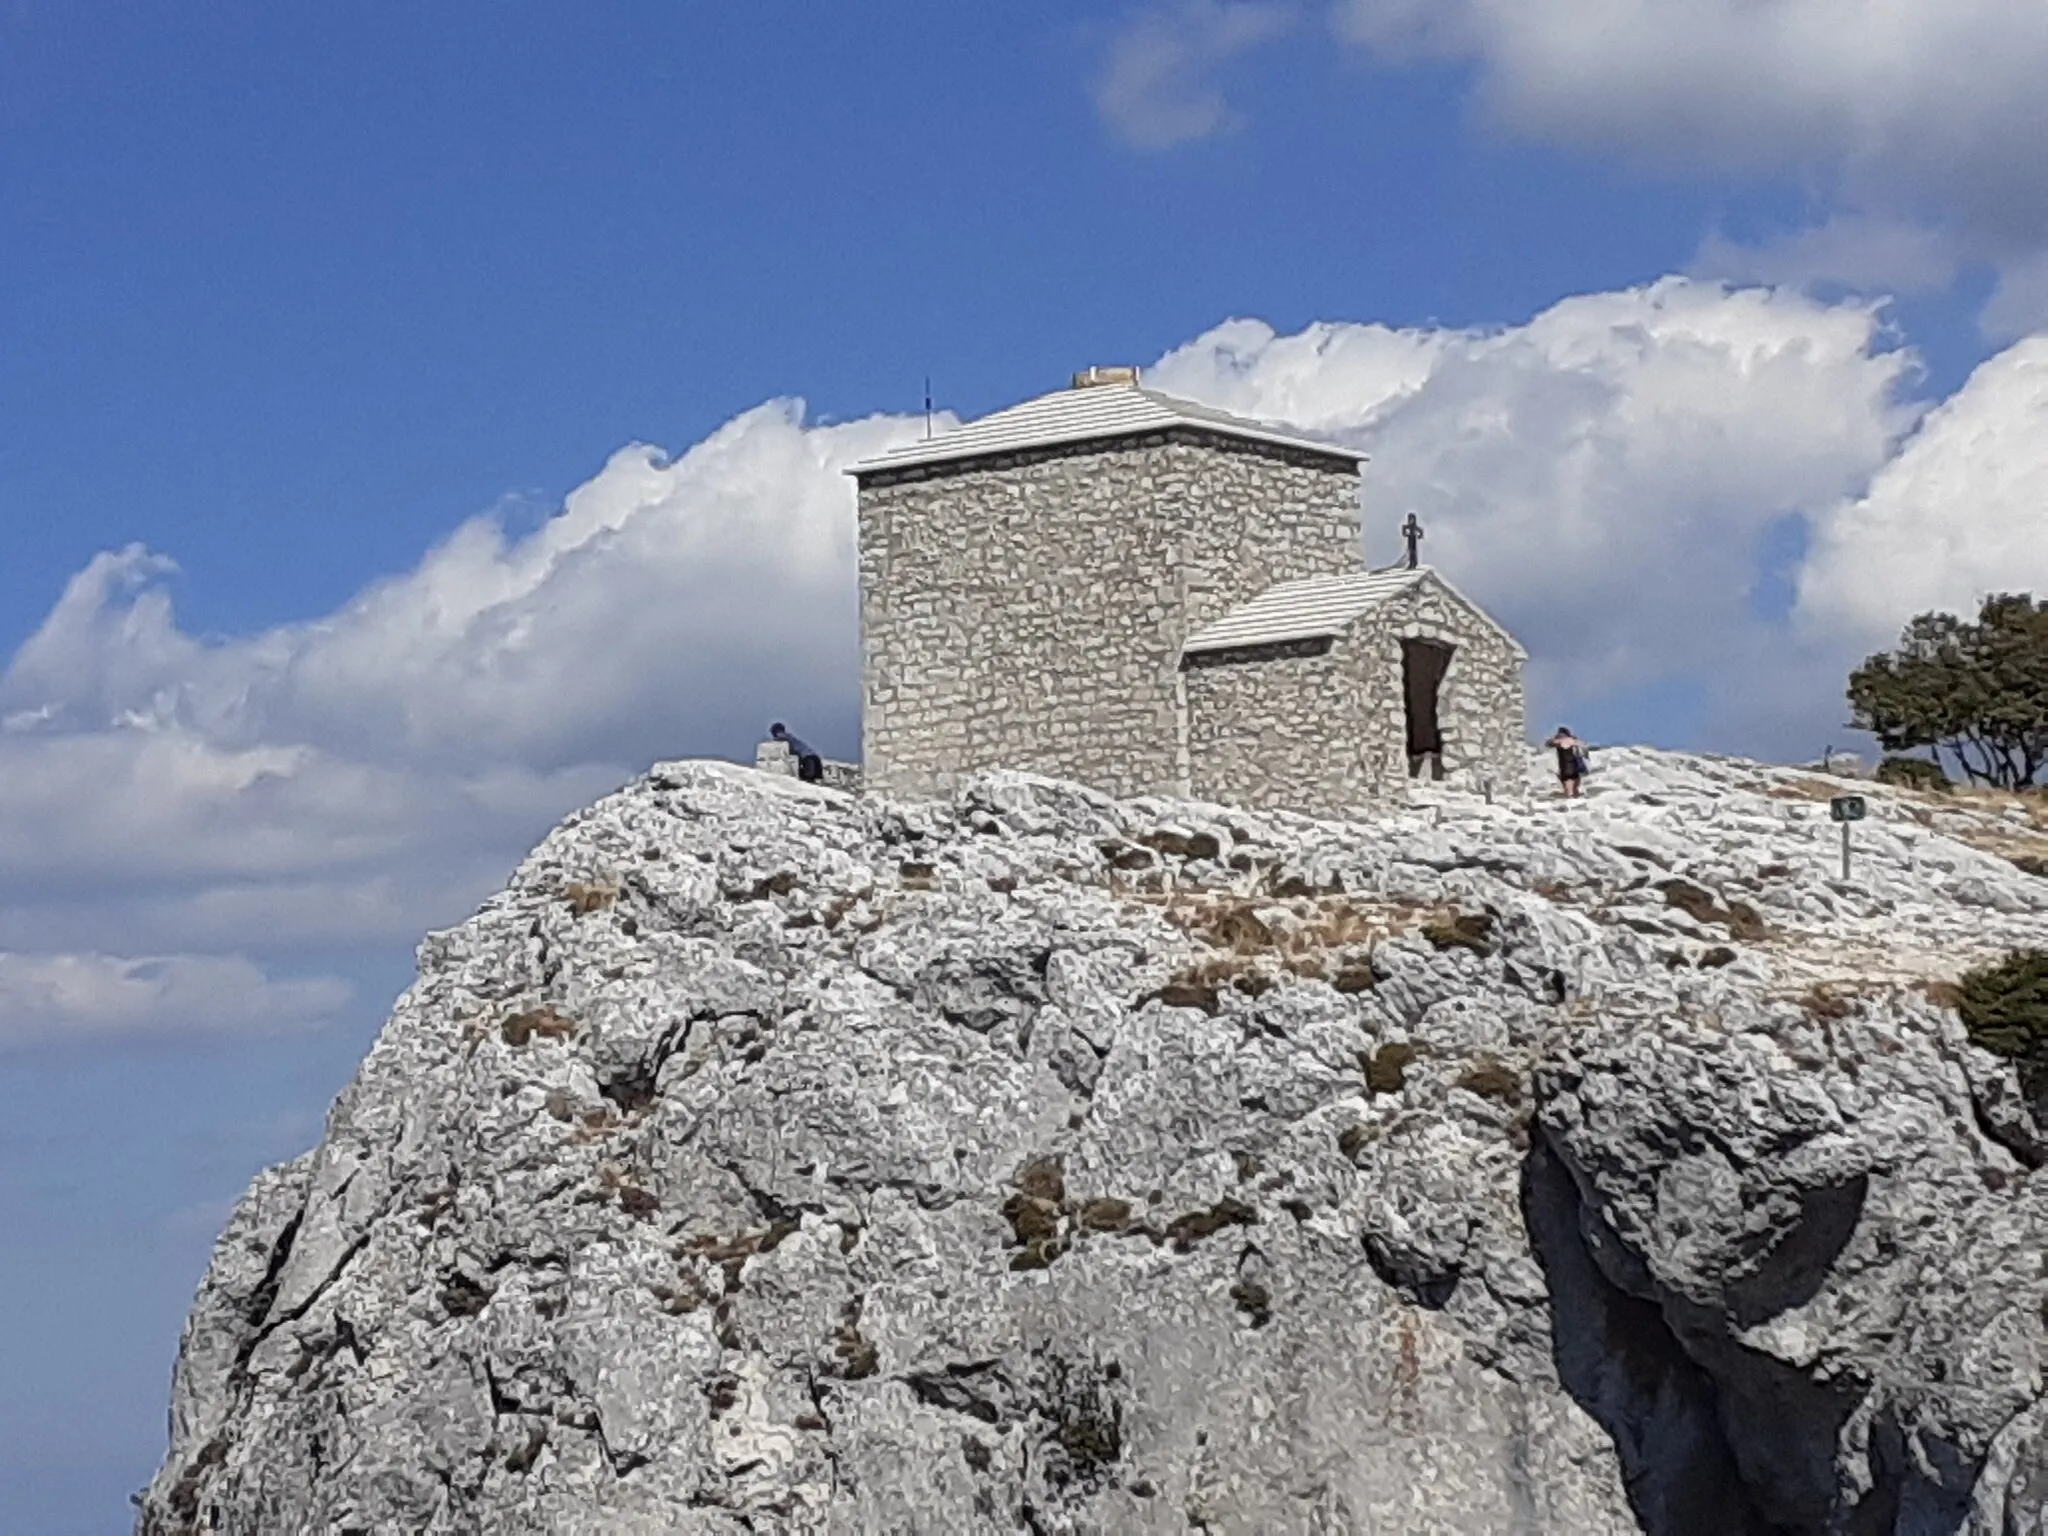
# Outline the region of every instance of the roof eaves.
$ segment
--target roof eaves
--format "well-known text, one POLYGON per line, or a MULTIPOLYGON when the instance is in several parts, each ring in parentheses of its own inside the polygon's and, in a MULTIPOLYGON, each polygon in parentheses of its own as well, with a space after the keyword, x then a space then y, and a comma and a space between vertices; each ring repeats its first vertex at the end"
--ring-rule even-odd
POLYGON ((1202 628, 1182 645, 1184 655, 1337 636, 1371 609, 1407 591, 1423 573, 1397 569, 1329 577, 1312 577, 1281 583, 1247 600, 1202 628), (1250 617, 1262 604, 1268 609, 1255 620, 1250 617))
MULTIPOLYGON (((1231 418, 1175 413, 1171 420, 1150 419, 1120 423, 1092 422, 1065 429, 1023 435, 1012 441, 953 441, 973 424, 905 450, 897 450, 849 465, 843 472, 855 476, 1027 452, 1040 449, 1180 430, 1189 430, 1251 440, 1362 464, 1370 461, 1370 454, 1337 443, 1296 435, 1231 418)), ((1171 397, 1147 396, 1162 403, 1171 397)))

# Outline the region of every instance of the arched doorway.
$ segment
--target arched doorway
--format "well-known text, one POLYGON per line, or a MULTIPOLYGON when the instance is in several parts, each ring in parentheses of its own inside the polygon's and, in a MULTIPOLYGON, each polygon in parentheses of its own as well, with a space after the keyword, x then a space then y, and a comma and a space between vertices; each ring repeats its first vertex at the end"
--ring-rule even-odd
POLYGON ((1409 777, 1418 776, 1425 761, 1430 764, 1432 779, 1443 778, 1443 734, 1440 707, 1441 687, 1455 648, 1439 641, 1419 638, 1402 639, 1402 681, 1409 777))

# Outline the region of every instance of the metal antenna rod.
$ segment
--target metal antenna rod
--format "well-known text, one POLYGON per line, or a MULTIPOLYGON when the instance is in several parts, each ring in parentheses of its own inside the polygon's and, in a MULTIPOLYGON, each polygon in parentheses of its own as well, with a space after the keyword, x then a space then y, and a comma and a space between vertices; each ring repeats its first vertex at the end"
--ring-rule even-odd
POLYGON ((926 376, 924 383, 924 393, 925 437, 928 441, 932 436, 932 412, 933 408, 930 377, 926 376))

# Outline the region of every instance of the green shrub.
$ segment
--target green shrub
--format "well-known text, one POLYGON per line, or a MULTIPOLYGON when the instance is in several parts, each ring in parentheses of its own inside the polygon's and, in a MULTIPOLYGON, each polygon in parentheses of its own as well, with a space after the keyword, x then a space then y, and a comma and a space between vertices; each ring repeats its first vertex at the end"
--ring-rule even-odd
POLYGON ((1952 788, 1951 781, 1938 763, 1927 759, 1901 755, 1888 755, 1882 759, 1875 772, 1877 782, 1897 787, 1937 792, 1947 792, 1952 788))
POLYGON ((1960 979, 1958 1009, 1970 1039, 1978 1046, 2019 1063, 2022 1084, 2030 1096, 2039 1098, 2048 1087, 2048 950, 2015 950, 1999 963, 1967 972, 1960 979))

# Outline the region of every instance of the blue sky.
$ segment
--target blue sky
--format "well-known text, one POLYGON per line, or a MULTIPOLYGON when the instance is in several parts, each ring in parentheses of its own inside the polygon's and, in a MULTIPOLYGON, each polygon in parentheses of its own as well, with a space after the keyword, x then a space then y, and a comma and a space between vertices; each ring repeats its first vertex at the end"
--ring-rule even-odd
POLYGON ((1840 743, 1842 670, 1923 608, 2048 583, 2048 170, 2048 17, 1994 0, 1925 0, 1858 21, 1842 0, 1525 0, 1171 0, 1159 5, 361 4, 348 7, 0 0, 0 1232, 0 1526, 41 1533, 117 1531, 159 1452, 175 1334, 226 1205, 260 1165, 305 1148, 407 975, 419 933, 460 920, 554 819, 662 756, 745 754, 772 713, 839 753, 853 746, 848 459, 914 431, 927 375, 942 409, 969 417, 1045 390, 1088 363, 1143 363, 1161 386, 1369 445, 1368 552, 1389 559, 1395 521, 1418 509, 1435 557, 1530 644, 1535 707, 1593 736, 1786 756, 1840 743))

